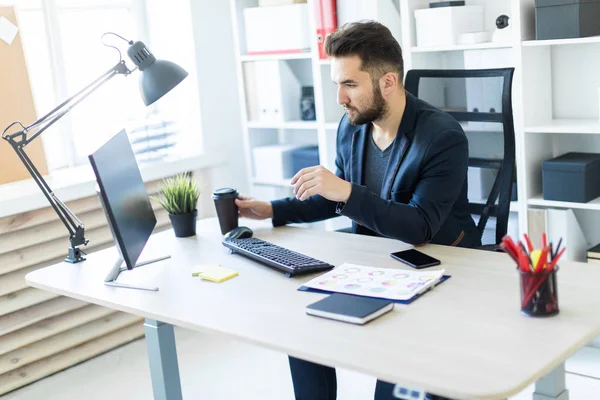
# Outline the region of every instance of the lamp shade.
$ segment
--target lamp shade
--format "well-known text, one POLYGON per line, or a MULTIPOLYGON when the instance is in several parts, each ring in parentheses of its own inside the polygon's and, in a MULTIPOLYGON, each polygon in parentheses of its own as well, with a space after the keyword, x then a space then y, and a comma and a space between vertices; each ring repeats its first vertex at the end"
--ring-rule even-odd
POLYGON ((156 101, 180 83, 189 74, 185 70, 178 65, 168 61, 156 59, 143 42, 138 41, 132 44, 128 50, 128 55, 141 72, 140 81, 140 90, 143 101, 146 106, 150 105, 156 101))

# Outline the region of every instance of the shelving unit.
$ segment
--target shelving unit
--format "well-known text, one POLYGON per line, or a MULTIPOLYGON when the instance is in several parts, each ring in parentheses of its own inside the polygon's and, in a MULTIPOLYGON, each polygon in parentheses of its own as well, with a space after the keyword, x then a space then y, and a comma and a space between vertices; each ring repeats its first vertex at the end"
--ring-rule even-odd
MULTIPOLYGON (((521 148, 519 179, 519 198, 527 198, 527 202, 521 207, 527 224, 527 210, 533 208, 547 210, 572 210, 585 239, 584 247, 588 248, 600 243, 600 198, 584 203, 544 200, 542 180, 542 162, 568 152, 600 152, 600 126, 599 101, 600 73, 592 64, 600 61, 600 36, 569 39, 545 40, 534 40, 534 19, 523 19, 520 23, 522 34, 516 38, 520 41, 516 47, 520 56, 517 67, 521 72, 519 87, 521 91, 520 122, 523 133, 518 138, 521 148)), ((531 9, 533 1, 519 1, 522 10, 531 9)), ((523 11, 522 15, 530 15, 530 12, 523 11)))

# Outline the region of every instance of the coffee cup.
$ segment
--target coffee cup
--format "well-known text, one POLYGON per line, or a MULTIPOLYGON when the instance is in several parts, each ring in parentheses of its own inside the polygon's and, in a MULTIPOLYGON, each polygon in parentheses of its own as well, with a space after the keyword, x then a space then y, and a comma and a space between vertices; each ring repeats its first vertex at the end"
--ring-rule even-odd
POLYGON ((212 197, 214 201, 221 232, 223 234, 225 234, 238 226, 238 208, 234 201, 239 195, 236 189, 230 188, 221 188, 214 191, 212 197))

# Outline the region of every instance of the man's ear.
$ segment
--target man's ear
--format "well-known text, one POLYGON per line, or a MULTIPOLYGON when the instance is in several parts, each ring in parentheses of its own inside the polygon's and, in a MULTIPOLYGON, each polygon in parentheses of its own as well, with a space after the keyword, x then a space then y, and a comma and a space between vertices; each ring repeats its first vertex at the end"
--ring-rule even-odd
POLYGON ((400 83, 398 79, 398 75, 393 72, 389 72, 385 74, 380 78, 380 85, 383 96, 388 95, 396 89, 400 83))

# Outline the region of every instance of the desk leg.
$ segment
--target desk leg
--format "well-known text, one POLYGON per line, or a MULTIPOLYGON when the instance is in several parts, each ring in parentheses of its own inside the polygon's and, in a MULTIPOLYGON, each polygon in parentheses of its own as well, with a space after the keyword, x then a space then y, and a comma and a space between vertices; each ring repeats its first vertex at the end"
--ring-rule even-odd
POLYGON ((146 319, 144 325, 151 376, 154 398, 154 400, 181 400, 182 396, 173 326, 156 320, 146 319))
POLYGON ((569 400, 569 394, 565 384, 565 368, 564 363, 562 363, 550 373, 536 382, 535 389, 533 396, 533 400, 569 400))

